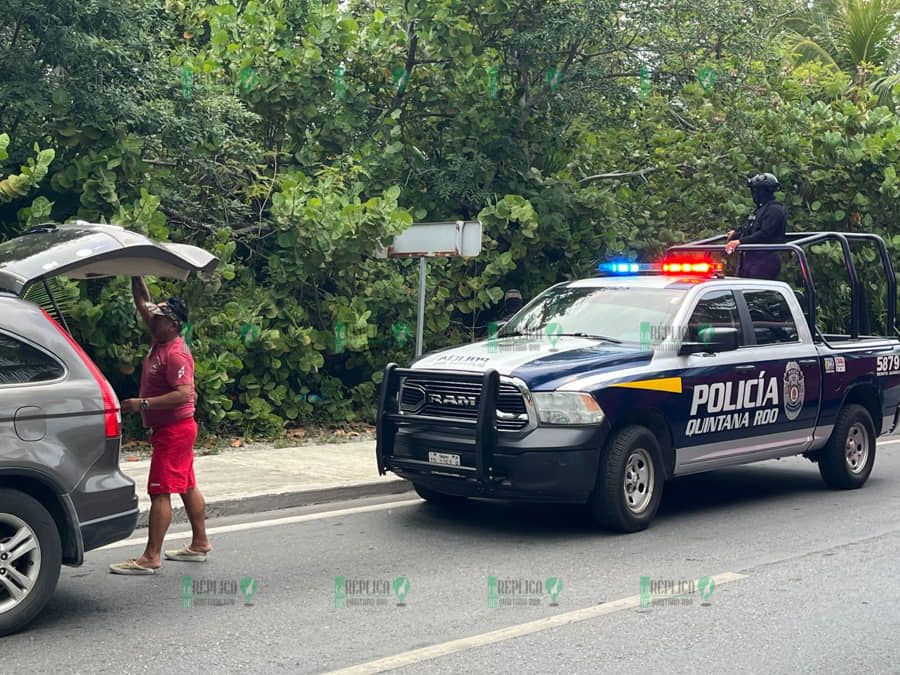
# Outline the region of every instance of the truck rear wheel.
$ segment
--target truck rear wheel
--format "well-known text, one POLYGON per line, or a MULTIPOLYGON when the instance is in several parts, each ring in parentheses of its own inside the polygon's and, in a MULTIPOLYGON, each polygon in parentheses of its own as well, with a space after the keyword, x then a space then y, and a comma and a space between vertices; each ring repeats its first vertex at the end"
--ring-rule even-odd
POLYGON ((876 450, 876 437, 873 423, 870 415, 864 407, 850 403, 841 410, 828 443, 818 454, 818 467, 823 480, 831 489, 854 489, 862 487, 868 478, 874 465, 876 450))
POLYGON ((430 503, 440 506, 446 507, 459 505, 465 502, 467 498, 463 496, 451 495, 433 490, 418 483, 414 483, 414 489, 421 498, 430 503))
POLYGON ((593 517, 603 527, 614 531, 630 533, 646 529, 656 514, 661 500, 664 478, 660 447, 655 435, 649 430, 640 426, 629 426, 615 433, 608 443, 602 456, 594 489, 589 504, 593 517))
POLYGON ((57 527, 52 517, 43 505, 30 496, 16 490, 0 489, 0 637, 25 627, 41 611, 55 590, 60 572, 61 560, 61 542, 57 527))

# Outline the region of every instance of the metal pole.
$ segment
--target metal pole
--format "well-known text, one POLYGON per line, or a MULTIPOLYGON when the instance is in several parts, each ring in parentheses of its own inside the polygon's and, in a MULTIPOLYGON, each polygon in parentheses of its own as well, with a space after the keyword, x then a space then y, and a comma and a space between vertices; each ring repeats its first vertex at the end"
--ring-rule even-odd
POLYGON ((424 316, 425 306, 426 280, 426 256, 420 257, 419 284, 419 299, 416 341, 416 357, 421 356, 423 348, 424 316))

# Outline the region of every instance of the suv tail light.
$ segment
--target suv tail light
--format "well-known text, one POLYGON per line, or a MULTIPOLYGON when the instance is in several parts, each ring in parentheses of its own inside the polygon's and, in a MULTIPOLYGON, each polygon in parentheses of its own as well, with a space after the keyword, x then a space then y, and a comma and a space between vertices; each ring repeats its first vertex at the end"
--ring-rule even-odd
POLYGON ((103 404, 105 425, 105 438, 116 438, 121 436, 121 414, 119 402, 109 383, 94 363, 72 336, 57 323, 46 311, 42 310, 45 317, 58 331, 78 355, 99 386, 103 404))

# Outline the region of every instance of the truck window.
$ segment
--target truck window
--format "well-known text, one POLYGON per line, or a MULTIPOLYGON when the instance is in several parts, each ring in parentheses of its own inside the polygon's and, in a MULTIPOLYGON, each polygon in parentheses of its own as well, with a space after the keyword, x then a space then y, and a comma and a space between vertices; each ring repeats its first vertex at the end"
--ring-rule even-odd
POLYGON ((625 342, 658 342, 665 338, 666 332, 686 293, 684 289, 630 287, 620 286, 590 286, 561 286, 548 289, 516 314, 499 333, 499 337, 519 335, 536 335, 541 340, 548 326, 555 324, 565 333, 582 333, 606 336, 625 342))
POLYGON ((740 320, 734 296, 731 290, 718 290, 708 292, 701 297, 689 321, 688 328, 688 339, 695 342, 702 341, 701 330, 716 327, 734 328, 738 330, 739 343, 742 343, 740 320))
POLYGON ((744 291, 743 296, 747 304, 752 322, 752 327, 756 340, 757 345, 763 345, 788 342, 799 342, 799 335, 790 308, 783 294, 777 291, 767 290, 758 291, 744 291))

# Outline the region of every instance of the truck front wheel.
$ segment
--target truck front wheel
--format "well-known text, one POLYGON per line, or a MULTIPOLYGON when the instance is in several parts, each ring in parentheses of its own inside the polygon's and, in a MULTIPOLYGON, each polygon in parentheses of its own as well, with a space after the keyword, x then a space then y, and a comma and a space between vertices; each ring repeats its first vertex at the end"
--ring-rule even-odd
POLYGON ((661 501, 664 479, 659 443, 652 431, 640 426, 629 426, 615 433, 608 442, 601 459, 596 482, 589 504, 593 517, 603 528, 628 533, 646 529, 654 517, 661 501))
POLYGON ((830 439, 824 448, 819 452, 817 457, 820 474, 827 486, 833 489, 854 489, 862 487, 868 478, 874 465, 876 451, 874 426, 870 415, 864 407, 854 404, 849 404, 843 408, 839 414, 830 439))

